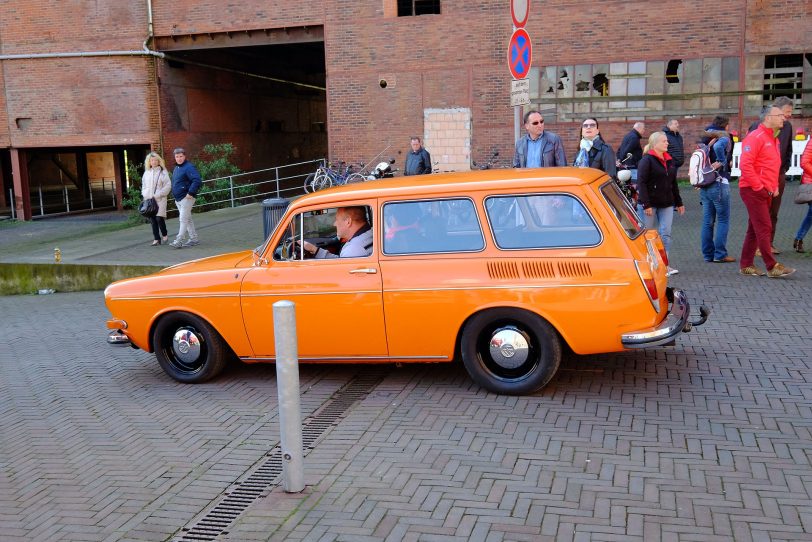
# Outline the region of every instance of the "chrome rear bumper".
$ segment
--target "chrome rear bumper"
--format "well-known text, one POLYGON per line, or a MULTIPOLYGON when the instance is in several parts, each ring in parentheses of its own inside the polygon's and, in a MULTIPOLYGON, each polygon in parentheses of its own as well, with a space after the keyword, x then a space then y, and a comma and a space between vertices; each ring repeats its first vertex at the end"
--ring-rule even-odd
POLYGON ((684 290, 668 288, 666 294, 671 306, 669 313, 659 325, 653 328, 622 334, 621 339, 622 345, 626 348, 643 348, 667 344, 672 342, 678 333, 691 331, 692 327, 704 324, 711 312, 704 304, 700 308, 700 318, 689 322, 690 306, 684 290))

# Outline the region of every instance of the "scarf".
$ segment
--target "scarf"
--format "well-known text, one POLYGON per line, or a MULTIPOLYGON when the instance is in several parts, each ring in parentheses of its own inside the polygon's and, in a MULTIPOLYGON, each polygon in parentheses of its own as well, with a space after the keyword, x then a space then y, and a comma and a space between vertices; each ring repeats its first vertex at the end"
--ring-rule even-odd
POLYGON ((594 140, 581 139, 580 145, 580 149, 575 161, 574 165, 577 167, 589 167, 589 159, 588 152, 592 149, 594 144, 594 140))

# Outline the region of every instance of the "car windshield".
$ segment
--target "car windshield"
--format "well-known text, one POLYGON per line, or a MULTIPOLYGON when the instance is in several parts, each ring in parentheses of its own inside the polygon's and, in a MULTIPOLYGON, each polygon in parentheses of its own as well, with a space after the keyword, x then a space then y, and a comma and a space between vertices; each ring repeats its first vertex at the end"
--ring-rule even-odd
POLYGON ((629 238, 634 239, 642 233, 644 226, 633 208, 614 181, 610 181, 601 186, 601 191, 610 208, 629 238))

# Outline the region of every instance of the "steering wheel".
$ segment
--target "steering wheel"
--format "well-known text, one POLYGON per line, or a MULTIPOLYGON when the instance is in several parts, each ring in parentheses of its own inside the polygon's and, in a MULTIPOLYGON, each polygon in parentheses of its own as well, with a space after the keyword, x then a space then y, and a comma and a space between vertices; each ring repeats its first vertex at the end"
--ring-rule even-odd
POLYGON ((284 243, 282 251, 282 257, 289 261, 298 260, 302 259, 302 247, 292 238, 288 238, 284 243))

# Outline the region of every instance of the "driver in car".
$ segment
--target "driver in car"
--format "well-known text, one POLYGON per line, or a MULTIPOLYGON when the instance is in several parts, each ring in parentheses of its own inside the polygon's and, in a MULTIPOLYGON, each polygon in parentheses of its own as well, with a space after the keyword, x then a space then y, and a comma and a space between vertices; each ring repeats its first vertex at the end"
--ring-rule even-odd
POLYGON ((316 258, 327 258, 366 257, 372 254, 373 239, 371 227, 367 221, 365 208, 360 206, 342 207, 337 209, 334 222, 336 229, 336 235, 343 244, 338 255, 334 254, 307 241, 302 242, 303 249, 316 258))

